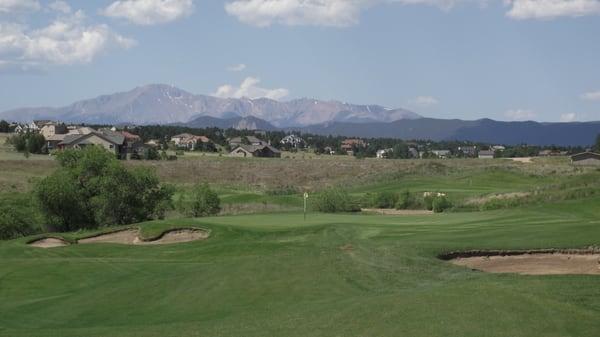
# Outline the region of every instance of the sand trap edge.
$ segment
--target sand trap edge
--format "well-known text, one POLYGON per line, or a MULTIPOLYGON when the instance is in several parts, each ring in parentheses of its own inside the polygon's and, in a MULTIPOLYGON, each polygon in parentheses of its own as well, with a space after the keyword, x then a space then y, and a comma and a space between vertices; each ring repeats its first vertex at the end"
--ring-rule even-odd
POLYGON ((161 240, 170 234, 174 232, 179 232, 183 231, 196 232, 204 234, 204 236, 199 238, 187 241, 168 243, 163 244, 168 244, 183 243, 197 241, 205 240, 209 238, 212 232, 208 229, 195 227, 179 227, 177 228, 172 228, 164 231, 159 235, 155 237, 147 238, 142 238, 138 235, 137 239, 138 239, 136 244, 159 244, 161 240))
POLYGON ((540 254, 560 254, 583 255, 589 255, 600 254, 600 248, 594 248, 572 249, 541 249, 519 250, 477 250, 457 251, 442 253, 437 255, 437 258, 441 260, 448 261, 460 258, 479 257, 502 256, 513 256, 531 254, 531 255, 540 254))
POLYGON ((33 239, 30 240, 26 242, 26 245, 36 248, 42 248, 46 249, 51 248, 55 248, 67 246, 71 245, 72 243, 61 237, 55 236, 43 236, 45 237, 40 237, 33 239), (55 240, 58 241, 54 244, 52 244, 47 246, 38 243, 48 240, 55 240))

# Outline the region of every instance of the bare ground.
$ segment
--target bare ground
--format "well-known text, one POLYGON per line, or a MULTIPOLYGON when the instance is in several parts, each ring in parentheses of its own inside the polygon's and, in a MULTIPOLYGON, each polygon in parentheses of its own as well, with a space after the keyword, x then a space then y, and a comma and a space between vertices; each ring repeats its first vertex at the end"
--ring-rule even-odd
POLYGON ((30 246, 40 248, 51 248, 67 246, 70 244, 66 241, 58 238, 43 238, 29 243, 30 246))
POLYGON ((450 260, 454 265, 465 266, 477 270, 493 273, 515 273, 525 275, 547 275, 570 274, 600 275, 600 253, 590 254, 548 253, 537 253, 516 255, 476 256, 464 257, 460 257, 450 260))

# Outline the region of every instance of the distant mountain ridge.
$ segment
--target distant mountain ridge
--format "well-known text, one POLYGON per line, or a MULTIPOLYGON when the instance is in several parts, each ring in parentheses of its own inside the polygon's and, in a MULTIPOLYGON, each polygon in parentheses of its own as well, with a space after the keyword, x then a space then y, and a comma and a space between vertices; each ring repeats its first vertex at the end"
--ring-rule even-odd
POLYGON ((376 105, 356 105, 333 101, 324 101, 304 98, 285 102, 281 102, 265 98, 251 99, 220 98, 206 95, 196 95, 172 86, 161 84, 152 84, 126 91, 76 102, 66 107, 54 108, 48 107, 15 109, 0 113, 0 118, 16 121, 30 121, 34 119, 53 119, 71 122, 81 122, 103 124, 157 124, 186 123, 201 116, 225 119, 240 117, 253 117, 264 120, 278 127, 301 126, 337 121, 344 122, 389 122, 402 119, 411 119, 422 118, 418 114, 404 109, 390 109, 376 105))
POLYGON ((234 99, 192 94, 172 86, 156 84, 136 88, 132 90, 80 101, 61 108, 21 108, 0 113, 0 119, 25 122, 35 119, 47 119, 94 124, 173 124, 198 128, 213 127, 225 128, 298 131, 324 135, 338 135, 350 137, 382 137, 408 139, 453 140, 463 140, 512 145, 523 143, 534 145, 563 145, 586 146, 593 144, 600 131, 600 122, 572 123, 505 122, 484 119, 469 121, 454 119, 443 119, 425 118, 413 112, 402 109, 390 109, 377 105, 356 105, 333 101, 324 101, 303 98, 285 102, 281 102, 265 98, 253 99, 234 99))

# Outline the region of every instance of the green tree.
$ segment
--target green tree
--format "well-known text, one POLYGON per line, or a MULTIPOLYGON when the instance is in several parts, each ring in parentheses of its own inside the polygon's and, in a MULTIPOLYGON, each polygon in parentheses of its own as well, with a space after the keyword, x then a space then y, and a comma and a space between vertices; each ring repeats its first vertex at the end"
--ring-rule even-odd
POLYGON ((7 121, 3 120, 0 120, 0 132, 5 133, 11 132, 10 131, 10 125, 7 121))
POLYGON ((200 217, 216 215, 220 212, 220 199, 217 193, 211 190, 208 184, 204 183, 205 184, 198 184, 194 186, 189 197, 182 195, 178 202, 178 207, 181 213, 193 217, 200 217))
POLYGON ((164 216, 165 210, 172 206, 171 201, 173 190, 170 186, 161 185, 154 172, 143 168, 129 170, 109 152, 99 147, 92 146, 81 150, 67 150, 56 155, 60 166, 54 173, 38 182, 34 192, 50 230, 69 231, 84 228, 93 228, 102 225, 127 224, 164 216))

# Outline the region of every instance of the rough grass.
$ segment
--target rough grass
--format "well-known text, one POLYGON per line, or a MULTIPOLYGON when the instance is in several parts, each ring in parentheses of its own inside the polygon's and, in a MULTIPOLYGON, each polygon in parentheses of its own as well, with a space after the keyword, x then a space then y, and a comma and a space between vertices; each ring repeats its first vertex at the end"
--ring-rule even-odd
POLYGON ((600 232, 598 198, 583 202, 567 202, 518 210, 402 217, 310 214, 306 223, 299 214, 235 216, 145 223, 141 225, 146 236, 154 236, 170 226, 201 226, 212 230, 211 238, 204 241, 165 246, 140 247, 106 244, 74 246, 45 250, 26 247, 24 239, 0 243, 0 336, 178 336, 461 336, 596 336, 600 328, 600 278, 592 276, 528 276, 487 274, 452 265, 435 258, 441 252, 475 249, 526 249, 583 247, 599 244, 600 232))

